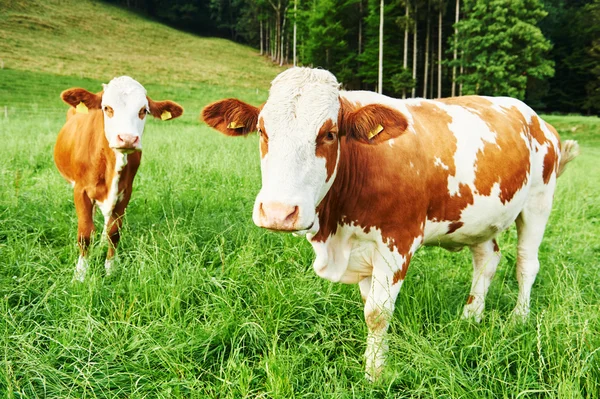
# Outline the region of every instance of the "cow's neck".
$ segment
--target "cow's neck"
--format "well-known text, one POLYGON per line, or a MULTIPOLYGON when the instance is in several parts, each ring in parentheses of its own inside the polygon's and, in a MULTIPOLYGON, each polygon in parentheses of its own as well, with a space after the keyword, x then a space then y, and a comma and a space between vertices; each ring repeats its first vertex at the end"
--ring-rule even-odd
POLYGON ((353 217, 357 211, 360 212, 361 192, 362 189, 369 186, 365 180, 368 176, 370 165, 370 160, 359 154, 357 144, 347 141, 345 137, 340 138, 340 157, 334 181, 330 189, 317 208, 319 220, 319 230, 315 235, 313 240, 318 241, 325 241, 329 236, 337 231, 338 225, 352 222, 353 217))
POLYGON ((402 253, 409 251, 414 242, 422 233, 429 201, 426 190, 428 175, 418 173, 424 168, 414 135, 406 135, 395 140, 394 144, 387 142, 375 145, 361 143, 342 137, 340 143, 340 158, 336 176, 331 188, 317 209, 319 220, 319 231, 312 237, 312 241, 325 242, 330 235, 335 234, 340 226, 352 226, 368 233, 373 229, 378 229, 384 241, 391 248, 395 247, 402 253))

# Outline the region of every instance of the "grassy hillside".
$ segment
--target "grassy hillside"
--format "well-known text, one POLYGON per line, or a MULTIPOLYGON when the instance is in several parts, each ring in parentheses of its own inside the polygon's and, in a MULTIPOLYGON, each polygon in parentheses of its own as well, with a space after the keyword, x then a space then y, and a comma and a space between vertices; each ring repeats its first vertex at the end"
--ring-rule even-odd
POLYGON ((4 66, 0 71, 0 112, 6 105, 11 113, 21 111, 54 112, 56 107, 63 107, 57 95, 66 88, 79 85, 93 91, 101 91, 100 83, 106 83, 115 76, 128 75, 142 82, 151 97, 171 97, 182 103, 187 110, 184 120, 195 120, 202 105, 224 96, 237 96, 256 103, 265 100, 271 79, 282 69, 273 65, 253 49, 218 38, 200 38, 176 30, 114 6, 99 1, 49 0, 26 1, 12 0, 0 0, 0 63, 4 66))
POLYGON ((541 270, 532 293, 532 316, 524 326, 509 321, 518 291, 515 277, 516 235, 513 228, 499 238, 503 259, 490 289, 484 321, 477 325, 459 319, 472 280, 469 252, 450 253, 436 248, 421 249, 415 256, 401 292, 390 331, 390 356, 384 381, 376 386, 364 382, 362 357, 367 333, 357 287, 330 283, 313 274, 313 251, 305 239, 260 230, 250 221, 253 202, 260 185, 258 138, 228 139, 196 121, 202 105, 220 97, 237 96, 257 104, 265 99, 269 82, 279 71, 247 48, 221 40, 192 37, 105 4, 74 0, 34 2, 0 0, 0 54, 5 66, 0 72, 0 357, 0 398, 305 398, 512 398, 598 398, 600 382, 600 185, 600 121, 596 118, 548 116, 564 137, 579 139, 583 151, 560 179, 553 212, 540 253, 541 270), (92 252, 92 266, 84 285, 70 282, 77 257, 76 222, 71 189, 54 168, 51 151, 67 107, 57 98, 61 90, 75 85, 99 91, 100 84, 121 73, 140 79, 151 97, 175 99, 187 109, 184 117, 170 122, 148 121, 144 137, 144 153, 118 252, 118 272, 112 277, 103 276, 104 247, 96 240, 92 252))
POLYGON ((254 89, 265 89, 277 70, 258 56, 254 50, 222 39, 198 37, 175 30, 100 1, 44 0, 33 1, 1 0, 0 5, 0 52, 5 68, 36 72, 44 72, 61 76, 77 76, 100 80, 129 73, 142 82, 167 85, 218 85, 254 89))

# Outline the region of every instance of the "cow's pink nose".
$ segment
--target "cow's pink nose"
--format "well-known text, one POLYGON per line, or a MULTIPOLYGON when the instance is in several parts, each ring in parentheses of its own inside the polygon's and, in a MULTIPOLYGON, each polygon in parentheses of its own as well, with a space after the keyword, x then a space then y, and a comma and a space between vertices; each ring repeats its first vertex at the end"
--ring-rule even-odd
POLYGON ((140 137, 136 135, 128 134, 118 134, 117 137, 116 143, 116 147, 122 149, 134 149, 138 147, 140 142, 140 137))
POLYGON ((290 205, 279 202, 267 202, 259 204, 258 221, 259 226, 273 230, 284 231, 297 231, 296 225, 299 215, 299 207, 295 205, 290 205))

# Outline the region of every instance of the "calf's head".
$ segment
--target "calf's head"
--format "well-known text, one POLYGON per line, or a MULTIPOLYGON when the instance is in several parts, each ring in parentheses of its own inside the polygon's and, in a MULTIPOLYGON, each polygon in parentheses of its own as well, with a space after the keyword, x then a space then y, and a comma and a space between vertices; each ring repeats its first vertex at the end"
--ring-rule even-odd
POLYGON ((75 108, 77 112, 87 113, 91 110, 102 110, 104 122, 104 132, 109 145, 112 149, 125 153, 141 150, 142 146, 141 140, 146 120, 147 114, 151 114, 155 117, 164 120, 173 119, 182 115, 184 108, 171 101, 154 101, 147 96, 145 88, 135 80, 127 76, 113 78, 108 84, 103 85, 104 91, 95 94, 81 88, 72 88, 64 91, 60 94, 63 101, 75 108))
POLYGON ((341 153, 342 137, 368 144, 375 144, 397 136, 406 130, 407 122, 401 113, 385 106, 373 104, 361 107, 357 104, 351 104, 340 97, 339 84, 334 75, 325 70, 306 68, 292 68, 283 72, 273 80, 268 99, 261 107, 255 107, 235 99, 226 99, 210 104, 203 109, 202 118, 210 126, 229 136, 243 136, 254 131, 259 132, 262 180, 262 187, 256 199, 253 212, 253 220, 257 226, 280 231, 317 231, 316 209, 331 187, 336 177, 341 153))

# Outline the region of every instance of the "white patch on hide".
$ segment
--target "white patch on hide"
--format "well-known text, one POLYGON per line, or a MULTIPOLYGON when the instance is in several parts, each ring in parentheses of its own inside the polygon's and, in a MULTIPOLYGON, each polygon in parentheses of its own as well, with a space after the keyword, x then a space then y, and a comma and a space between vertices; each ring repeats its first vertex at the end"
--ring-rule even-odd
POLYGON ((118 193, 119 184, 121 173, 127 162, 127 155, 118 151, 114 151, 116 158, 114 176, 111 183, 107 197, 104 202, 97 201, 97 204, 103 215, 105 220, 102 238, 106 238, 107 231, 109 220, 117 203, 122 197, 123 193, 118 193))

